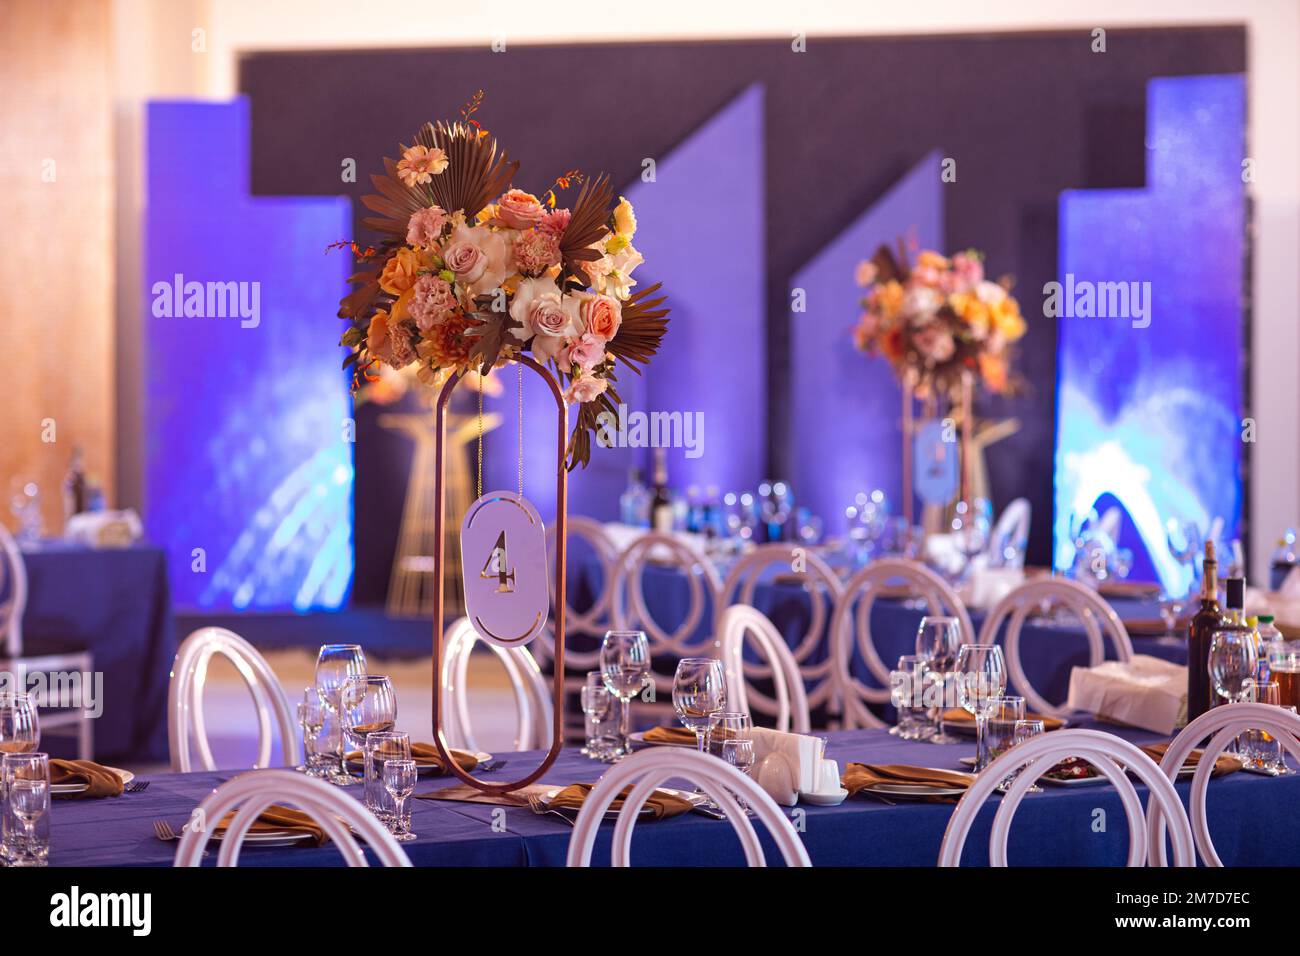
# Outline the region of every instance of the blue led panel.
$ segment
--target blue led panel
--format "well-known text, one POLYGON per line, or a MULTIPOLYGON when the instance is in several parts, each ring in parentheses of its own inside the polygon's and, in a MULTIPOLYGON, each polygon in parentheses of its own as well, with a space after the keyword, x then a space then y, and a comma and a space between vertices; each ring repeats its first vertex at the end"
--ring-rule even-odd
POLYGON ((1242 178, 1246 115, 1245 80, 1237 75, 1166 78, 1151 81, 1148 88, 1147 188, 1138 190, 1070 191, 1060 197, 1060 281, 1077 314, 1059 318, 1054 563, 1060 569, 1072 564, 1071 525, 1103 499, 1118 502, 1126 512, 1140 564, 1146 561, 1164 586, 1181 590, 1191 573, 1173 559, 1164 536, 1168 519, 1196 521, 1203 534, 1217 515, 1225 520, 1225 538, 1235 535, 1241 517, 1243 299, 1246 196, 1242 178), (1104 294, 1108 305, 1085 316, 1088 290, 1104 294), (1124 293, 1131 298, 1127 316, 1120 307, 1124 293))

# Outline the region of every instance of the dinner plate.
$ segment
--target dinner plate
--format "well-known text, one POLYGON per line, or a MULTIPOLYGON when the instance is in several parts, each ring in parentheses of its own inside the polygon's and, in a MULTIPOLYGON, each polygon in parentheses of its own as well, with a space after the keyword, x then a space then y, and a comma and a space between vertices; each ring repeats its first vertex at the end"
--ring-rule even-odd
MULTIPOLYGON (((1108 778, 1098 773, 1088 777, 1063 779, 1045 776, 1040 778, 1038 782, 1054 786, 1070 787, 1096 784, 1109 782, 1108 778)), ((1178 773, 1178 780, 1190 779, 1196 769, 1194 764, 1185 764, 1178 773)), ((973 768, 975 764, 975 758, 970 756, 959 758, 959 762, 963 767, 973 768)))
MULTIPOLYGON (((364 758, 359 759, 348 759, 347 765, 351 771, 360 774, 364 772, 364 758)), ((493 759, 493 755, 485 752, 477 752, 473 754, 477 760, 476 769, 485 765, 493 759)), ((417 766, 418 776, 425 776, 435 773, 438 768, 432 765, 417 766)))
MULTIPOLYGON (((244 837, 244 844, 268 847, 285 847, 313 841, 315 836, 309 832, 289 830, 276 830, 272 831, 250 832, 244 837)), ((220 832, 212 834, 212 839, 218 841, 224 840, 225 832, 220 832)))
POLYGON ((861 788, 861 792, 906 799, 911 798, 960 796, 966 792, 966 788, 956 787, 942 787, 928 786, 903 782, 880 782, 861 788))
MULTIPOLYGON (((66 783, 64 784, 51 784, 50 789, 50 794, 75 794, 84 792, 90 787, 86 783, 66 783)), ((120 777, 124 786, 134 780, 135 776, 133 772, 113 767, 107 767, 103 768, 111 771, 120 777)))
POLYGON ((645 730, 628 734, 629 741, 635 745, 648 747, 655 746, 678 747, 692 749, 697 749, 697 743, 686 743, 649 741, 645 740, 645 730))

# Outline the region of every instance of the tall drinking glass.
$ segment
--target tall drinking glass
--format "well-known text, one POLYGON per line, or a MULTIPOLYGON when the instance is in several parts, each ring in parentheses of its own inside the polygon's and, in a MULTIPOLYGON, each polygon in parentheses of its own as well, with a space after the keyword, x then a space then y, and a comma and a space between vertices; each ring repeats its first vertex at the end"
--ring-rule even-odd
POLYGON ((621 757, 630 752, 630 744, 628 740, 630 701, 639 694, 649 679, 651 661, 646 635, 640 631, 612 630, 606 633, 600 651, 600 665, 602 677, 607 688, 619 700, 621 707, 619 718, 619 743, 616 756, 621 757))
POLYGON ((378 819, 392 830, 392 823, 396 811, 387 794, 384 784, 384 769, 388 761, 402 759, 410 759, 412 755, 409 734, 397 730, 368 733, 363 746, 364 762, 364 791, 363 796, 365 805, 378 819))
POLYGON ((961 647, 955 668, 959 703, 962 707, 975 718, 977 734, 976 773, 981 772, 990 763, 987 748, 987 724, 993 701, 1002 696, 1006 683, 1005 665, 1001 648, 993 644, 968 644, 961 647))
POLYGON ((345 746, 343 728, 343 689, 348 679, 365 674, 366 666, 364 653, 360 645, 352 644, 322 645, 318 654, 315 672, 315 688, 322 703, 339 724, 338 740, 336 744, 334 765, 326 779, 342 787, 358 783, 347 771, 344 760, 345 746))
POLYGON ((580 703, 584 714, 585 734, 585 744, 581 751, 585 755, 601 761, 608 760, 616 748, 617 715, 613 697, 605 685, 600 671, 592 671, 587 673, 587 680, 580 693, 580 703))
POLYGON ((7 866, 21 867, 44 866, 48 864, 49 840, 50 774, 47 754, 31 752, 15 753, 5 753, 0 763, 0 794, 4 795, 0 808, 0 861, 7 866))
POLYGON ((963 742, 962 738, 944 733, 943 712, 952 703, 950 690, 955 666, 962 643, 960 623, 956 617, 928 615, 920 621, 915 647, 916 655, 928 659, 929 673, 933 682, 931 692, 937 692, 937 704, 930 707, 930 722, 936 732, 929 737, 930 742, 938 744, 951 744, 963 742))
POLYGON ((919 655, 904 655, 899 658, 898 665, 890 674, 890 688, 891 702, 897 714, 897 723, 889 732, 893 735, 909 740, 922 739, 932 732, 927 719, 928 710, 926 706, 925 695, 930 678, 929 660, 919 655))
POLYGON ((678 718, 684 726, 696 735, 698 750, 703 753, 707 748, 707 738, 712 723, 718 714, 722 712, 726 703, 725 680, 721 661, 713 658, 683 658, 678 664, 674 678, 672 693, 674 709, 678 718))

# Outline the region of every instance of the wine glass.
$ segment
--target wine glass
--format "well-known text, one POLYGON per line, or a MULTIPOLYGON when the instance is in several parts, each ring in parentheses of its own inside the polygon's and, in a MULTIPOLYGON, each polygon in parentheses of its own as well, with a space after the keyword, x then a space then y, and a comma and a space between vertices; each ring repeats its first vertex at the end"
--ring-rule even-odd
POLYGON ((41 738, 38 711, 30 696, 25 693, 2 692, 0 696, 0 753, 29 753, 37 750, 41 738))
POLYGON ((924 694, 929 674, 929 659, 918 655, 904 655, 899 658, 897 666, 890 674, 890 698, 897 715, 897 723, 889 729, 889 734, 911 740, 923 738, 930 730, 925 719, 926 713, 924 694))
POLYGON ((396 840, 403 842, 414 840, 417 836, 410 830, 410 811, 406 801, 414 789, 417 777, 417 765, 413 759, 405 758, 387 759, 383 766, 383 780, 385 789, 395 804, 395 817, 392 831, 396 840))
POLYGON ((322 646, 318 654, 315 672, 315 683, 316 691, 323 705, 338 721, 340 728, 335 749, 335 760, 327 778, 336 785, 349 786, 357 782, 347 771, 344 761, 343 705, 341 699, 344 686, 349 678, 361 675, 367 671, 364 653, 359 644, 332 644, 322 646))
POLYGON ((304 764, 294 769, 312 776, 321 776, 317 751, 319 740, 325 721, 324 706, 312 688, 305 692, 302 700, 297 703, 296 712, 299 725, 303 733, 304 755, 304 764))
POLYGON ((928 659, 930 672, 939 690, 938 705, 932 708, 930 720, 936 731, 929 738, 930 742, 938 744, 962 743, 962 739, 945 733, 943 727, 943 713, 949 702, 948 688, 962 643, 960 623, 955 617, 927 615, 920 622, 915 647, 916 655, 928 659))
POLYGON ((965 644, 960 649, 955 667, 959 704, 975 718, 977 732, 976 773, 981 772, 989 763, 987 748, 987 721, 994 701, 1002 695, 1006 685, 1005 661, 1000 647, 994 644, 965 644))
MULTIPOLYGON (((1038 719, 1021 719, 1016 721, 1014 735, 1014 744, 1018 745, 1026 742, 1045 732, 1044 720, 1038 719)), ((1043 793, 1043 788, 1036 783, 1026 791, 1032 793, 1043 793)))
POLYGON ((1196 576, 1193 563, 1201 547, 1201 537, 1199 527, 1194 521, 1171 518, 1166 521, 1166 543, 1173 558, 1188 569, 1187 587, 1184 596, 1191 593, 1196 576))
POLYGON ((715 718, 724 708, 726 700, 725 680, 721 661, 711 658, 684 658, 678 662, 673 683, 672 696, 675 713, 682 724, 696 735, 698 751, 706 753, 708 732, 715 718))
POLYGON ((648 682, 651 664, 648 642, 643 631, 612 630, 607 632, 602 642, 600 653, 600 666, 602 678, 607 688, 620 702, 621 708, 619 718, 619 740, 616 756, 621 757, 630 752, 630 744, 628 739, 630 703, 648 682))
POLYGON ((5 796, 5 809, 3 851, 5 864, 11 866, 47 866, 49 850, 49 835, 50 779, 48 755, 41 752, 5 753, 0 765, 0 790, 5 796), (18 824, 19 832, 15 833, 10 820, 18 824))
POLYGON ((609 724, 614 711, 613 698, 605 685, 600 671, 592 671, 587 674, 586 682, 580 691, 580 703, 584 714, 585 740, 581 753, 591 758, 604 761, 609 758, 612 750, 609 724))
POLYGON ((1214 632, 1211 638, 1208 665, 1215 693, 1229 703, 1242 702, 1249 698, 1256 674, 1257 654, 1252 632, 1248 630, 1225 629, 1214 632))
POLYGON ((386 733, 394 728, 397 709, 395 693, 391 680, 388 676, 367 674, 350 678, 345 682, 342 694, 343 714, 343 728, 353 749, 362 749, 368 733, 386 733))

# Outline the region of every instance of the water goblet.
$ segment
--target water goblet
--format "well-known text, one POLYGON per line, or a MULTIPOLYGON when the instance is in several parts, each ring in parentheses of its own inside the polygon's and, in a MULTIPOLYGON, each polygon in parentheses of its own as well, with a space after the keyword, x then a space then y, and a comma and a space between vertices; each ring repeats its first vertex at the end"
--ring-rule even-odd
POLYGON ((342 786, 354 785, 357 781, 348 773, 345 764, 344 734, 342 730, 343 714, 342 695, 347 679, 364 674, 366 670, 365 655, 359 644, 333 644, 323 646, 319 649, 315 672, 315 685, 316 691, 327 711, 336 718, 339 725, 333 765, 327 777, 330 782, 342 786))
POLYGON ((605 685, 620 703, 618 742, 616 759, 630 753, 629 730, 630 701, 639 694, 650 678, 650 655, 648 642, 644 632, 627 630, 609 630, 603 639, 600 652, 600 669, 605 685))
POLYGON ((725 680, 721 661, 713 658, 685 658, 678 662, 674 678, 672 693, 674 709, 678 718, 685 727, 693 732, 697 739, 697 748, 702 754, 707 748, 707 737, 712 723, 718 714, 722 712, 726 702, 725 680))
POLYGON ((939 699, 929 707, 929 721, 936 731, 928 738, 931 743, 942 744, 953 744, 963 742, 962 738, 944 733, 943 716, 945 709, 953 703, 950 699, 950 687, 958 654, 962 645, 961 626, 955 617, 928 615, 920 621, 915 646, 916 655, 928 659, 928 671, 933 677, 926 693, 939 699))
POLYGON ((296 716, 303 735, 304 755, 304 763, 294 769, 312 776, 322 776, 318 754, 319 739, 325 723, 325 715, 324 708, 313 689, 309 689, 296 706, 296 716))
POLYGON ((989 763, 987 748, 987 724, 993 701, 1001 697, 1006 685, 1005 664, 1001 648, 993 644, 966 644, 961 647, 956 664, 958 698, 961 706, 976 719, 976 773, 981 772, 989 763))

